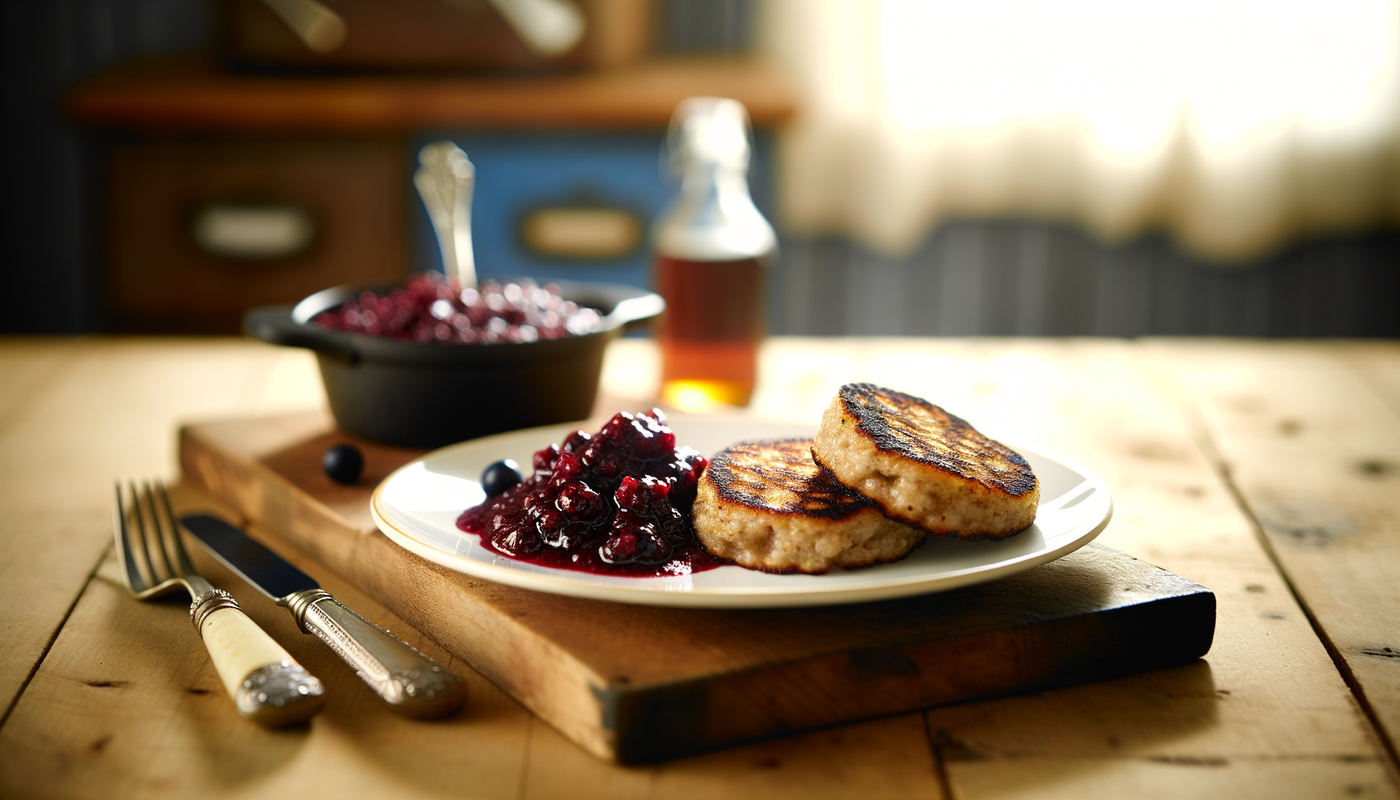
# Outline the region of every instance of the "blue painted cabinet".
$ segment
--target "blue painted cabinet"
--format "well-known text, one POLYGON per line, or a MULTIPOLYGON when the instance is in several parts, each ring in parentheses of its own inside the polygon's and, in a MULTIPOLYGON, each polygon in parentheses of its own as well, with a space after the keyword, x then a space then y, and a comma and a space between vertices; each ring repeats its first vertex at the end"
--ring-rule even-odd
MULTIPOLYGON (((525 132, 448 132, 418 135, 411 142, 409 175, 415 167, 417 150, 429 142, 448 139, 464 150, 476 169, 476 185, 473 199, 472 228, 475 259, 478 272, 527 276, 543 281, 562 279, 603 281, 650 287, 650 226, 678 187, 666 171, 664 130, 649 132, 563 133, 525 132), (641 229, 635 247, 603 257, 572 257, 541 251, 526 233, 527 221, 539 211, 589 209, 634 217, 641 229)), ((441 259, 433 230, 420 200, 411 202, 412 264, 415 270, 441 269, 441 259)), ((756 202, 771 219, 770 164, 771 136, 761 131, 755 134, 755 158, 749 175, 756 202)))

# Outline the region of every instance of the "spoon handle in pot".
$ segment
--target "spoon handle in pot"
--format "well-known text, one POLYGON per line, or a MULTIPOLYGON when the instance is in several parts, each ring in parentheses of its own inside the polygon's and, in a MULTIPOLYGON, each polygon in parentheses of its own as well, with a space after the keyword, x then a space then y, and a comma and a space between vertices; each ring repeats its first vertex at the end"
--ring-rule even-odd
POLYGON ((450 141, 439 141, 425 146, 419 153, 420 168, 415 172, 414 182, 428 212, 437 237, 446 275, 459 278, 464 288, 477 286, 471 231, 471 207, 474 188, 474 168, 464 152, 450 141))

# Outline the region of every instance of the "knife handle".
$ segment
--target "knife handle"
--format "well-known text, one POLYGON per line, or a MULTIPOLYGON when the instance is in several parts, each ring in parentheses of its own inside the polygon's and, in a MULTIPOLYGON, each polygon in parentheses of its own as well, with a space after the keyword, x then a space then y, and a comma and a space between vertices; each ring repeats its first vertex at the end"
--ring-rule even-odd
POLYGON ((466 684, 462 678, 364 618, 321 589, 311 589, 290 594, 280 602, 291 610, 302 630, 317 635, 356 670, 357 674, 395 711, 414 718, 429 718, 445 716, 456 711, 465 702, 466 684))
POLYGON ((269 727, 276 727, 304 721, 319 711, 324 702, 324 688, 320 681, 301 666, 279 645, 247 616, 226 591, 210 590, 200 595, 191 605, 191 619, 205 644, 215 668, 241 715, 269 727))

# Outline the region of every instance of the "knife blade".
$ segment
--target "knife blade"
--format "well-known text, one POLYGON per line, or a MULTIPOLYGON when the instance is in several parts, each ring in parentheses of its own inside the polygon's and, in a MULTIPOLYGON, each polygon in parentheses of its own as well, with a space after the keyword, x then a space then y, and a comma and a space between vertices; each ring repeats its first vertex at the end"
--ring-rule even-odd
POLYGON ((320 587, 316 581, 236 527, 219 518, 202 514, 180 517, 180 521, 208 553, 269 598, 292 613, 303 632, 317 635, 357 672, 393 710, 414 718, 442 717, 459 709, 466 698, 465 680, 344 605, 320 587))

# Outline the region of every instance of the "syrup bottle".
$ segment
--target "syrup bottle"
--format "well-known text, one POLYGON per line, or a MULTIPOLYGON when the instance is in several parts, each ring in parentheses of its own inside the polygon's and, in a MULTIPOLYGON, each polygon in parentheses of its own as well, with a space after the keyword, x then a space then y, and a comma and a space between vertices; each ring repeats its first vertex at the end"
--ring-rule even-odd
POLYGON ((742 407, 750 402, 756 380, 758 348, 763 338, 766 272, 778 253, 775 231, 752 202, 747 180, 750 152, 748 113, 742 104, 732 99, 696 97, 683 101, 673 114, 668 139, 671 170, 682 178, 679 194, 659 218, 653 233, 655 252, 653 276, 656 290, 667 301, 667 313, 657 337, 662 356, 662 401, 683 410, 702 410, 719 403, 742 407))

